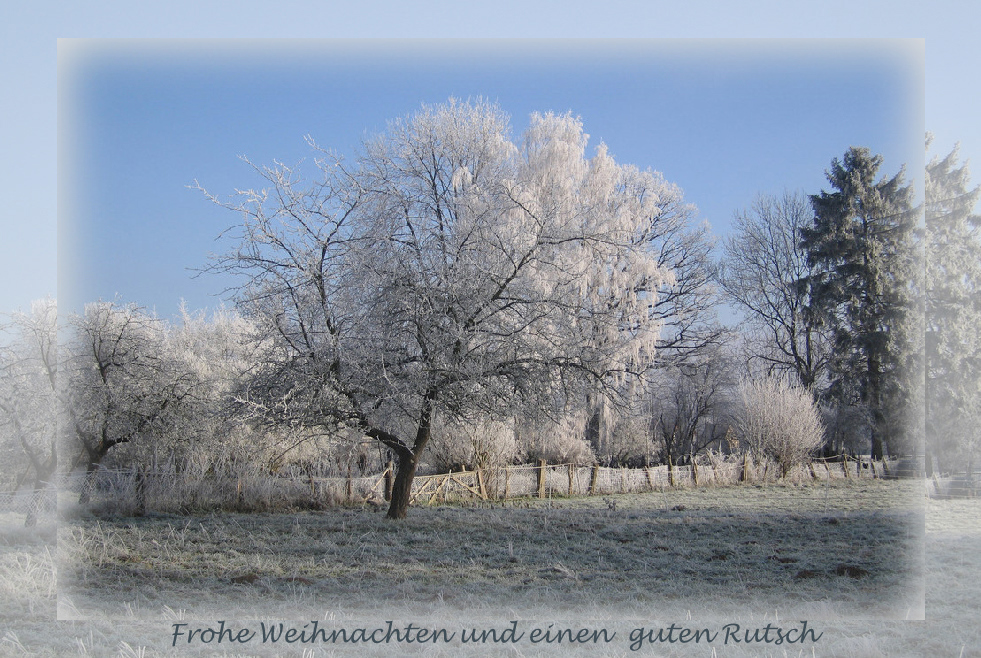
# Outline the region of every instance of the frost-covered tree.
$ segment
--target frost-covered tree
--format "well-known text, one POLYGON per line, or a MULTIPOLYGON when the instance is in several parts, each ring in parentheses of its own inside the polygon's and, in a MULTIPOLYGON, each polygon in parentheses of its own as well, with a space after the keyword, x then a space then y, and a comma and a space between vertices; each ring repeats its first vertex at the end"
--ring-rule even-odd
POLYGON ((234 310, 218 309, 209 316, 202 312, 191 312, 181 305, 179 323, 165 326, 161 349, 171 364, 172 372, 183 373, 185 385, 179 410, 171 409, 166 423, 160 425, 155 440, 144 448, 150 462, 159 465, 166 463, 181 472, 192 458, 201 460, 201 452, 206 454, 212 466, 219 461, 229 465, 246 462, 255 467, 273 461, 288 447, 277 445, 258 445, 247 439, 251 429, 235 403, 236 393, 245 375, 261 357, 261 345, 257 346, 253 340, 254 328, 234 310))
POLYGON ((249 402, 276 416, 315 426, 347 427, 384 444, 397 458, 389 518, 405 517, 414 473, 431 437, 434 418, 512 417, 514 405, 555 409, 587 390, 612 392, 630 375, 651 363, 663 323, 652 310, 660 289, 674 277, 649 249, 669 186, 658 173, 618 165, 601 144, 589 159, 581 121, 570 115, 534 114, 521 140, 512 140, 507 116, 492 103, 451 101, 392 122, 383 134, 367 139, 351 164, 326 150, 318 150, 318 178, 308 182, 288 166, 254 167, 268 187, 241 191, 238 200, 222 204, 241 213, 234 246, 214 263, 215 269, 243 276, 237 299, 241 309, 275 342, 270 359, 257 371, 248 391, 249 402))
MULTIPOLYGON (((29 313, 14 313, 11 318, 12 342, 0 350, 0 434, 4 439, 4 452, 15 458, 5 466, 15 465, 24 469, 17 479, 17 487, 33 476, 33 489, 36 496, 53 480, 57 464, 57 412, 59 407, 57 309, 55 300, 47 299, 33 302, 29 313)), ((37 523, 33 505, 25 520, 27 527, 37 523)))
POLYGON ((721 299, 712 252, 715 246, 715 239, 707 222, 697 220, 697 209, 694 204, 685 202, 682 189, 674 184, 665 184, 659 194, 657 214, 651 218, 652 228, 646 237, 651 251, 659 266, 671 272, 673 276, 658 287, 656 299, 652 303, 651 312, 663 325, 657 345, 657 367, 682 363, 703 358, 704 354, 713 351, 727 340, 728 333, 718 320, 717 312, 721 299))
MULTIPOLYGON (((83 314, 69 317, 64 370, 66 381, 64 409, 71 454, 76 455, 75 465, 84 465, 90 477, 113 448, 162 431, 183 401, 195 389, 196 379, 167 348, 166 325, 135 305, 112 302, 94 302, 86 305, 83 314)), ((85 487, 79 501, 86 502, 89 490, 85 487)))
POLYGON ((433 457, 433 461, 437 469, 444 472, 459 470, 463 468, 470 470, 495 469, 516 462, 522 455, 522 450, 517 441, 517 433, 513 418, 505 421, 477 418, 463 422, 434 422, 431 450, 433 457))
POLYGON ((723 348, 717 347, 706 351, 696 360, 664 369, 649 381, 647 389, 649 398, 645 408, 658 462, 675 465, 691 462, 697 453, 725 437, 730 422, 729 415, 730 397, 735 384, 735 375, 731 357, 723 348))
POLYGON ((591 411, 580 405, 577 410, 570 405, 557 414, 550 413, 535 415, 528 415, 517 420, 517 437, 528 462, 536 462, 540 460, 556 464, 567 464, 588 465, 596 462, 596 457, 586 437, 591 411))
POLYGON ((946 157, 933 156, 926 168, 926 407, 928 455, 933 458, 933 467, 942 471, 972 470, 981 442, 981 324, 981 217, 975 211, 981 192, 981 186, 971 187, 968 164, 958 162, 959 152, 955 147, 946 157))
POLYGON ((760 362, 764 370, 772 372, 792 372, 803 386, 813 391, 825 374, 830 355, 830 343, 824 319, 811 304, 807 282, 814 272, 814 266, 808 263, 807 253, 801 244, 802 230, 812 224, 813 212, 808 198, 801 193, 786 193, 780 197, 760 195, 750 209, 735 214, 731 235, 724 242, 724 258, 720 273, 720 282, 727 295, 746 316, 745 327, 750 340, 746 342, 751 358, 760 362))
MULTIPOLYGON (((683 191, 676 184, 665 184, 659 192, 656 216, 651 218, 652 229, 646 237, 649 249, 659 266, 674 274, 658 287, 649 313, 663 324, 655 356, 646 378, 663 379, 658 371, 673 371, 680 366, 704 363, 707 354, 713 354, 730 336, 718 320, 717 311, 721 298, 716 282, 716 266, 712 257, 715 240, 707 223, 697 221, 697 208, 684 200, 683 191)), ((601 462, 609 464, 646 459, 636 452, 650 440, 645 430, 634 436, 638 417, 645 414, 640 408, 624 410, 622 405, 612 405, 608 396, 599 393, 587 396, 586 406, 589 411, 584 437, 601 462)), ((636 390, 626 390, 621 393, 642 406, 645 395, 638 396, 636 390)))

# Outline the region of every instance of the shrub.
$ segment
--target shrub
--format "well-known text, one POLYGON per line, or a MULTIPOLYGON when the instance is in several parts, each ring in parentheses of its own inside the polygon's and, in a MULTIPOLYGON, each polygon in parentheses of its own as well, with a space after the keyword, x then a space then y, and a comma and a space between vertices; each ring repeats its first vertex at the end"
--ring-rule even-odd
POLYGON ((739 387, 741 405, 736 414, 735 429, 740 438, 746 443, 755 459, 772 458, 780 465, 782 477, 786 476, 794 466, 808 462, 813 452, 823 444, 823 428, 819 411, 808 391, 802 387, 791 383, 786 378, 764 377, 746 382, 739 387))
POLYGON ((597 460, 585 436, 590 415, 585 409, 564 413, 556 419, 529 420, 519 425, 519 435, 522 446, 525 450, 525 458, 530 464, 542 459, 553 464, 564 464, 569 463, 581 465, 592 464, 597 460))
POLYGON ((516 441, 513 421, 496 421, 483 419, 468 423, 444 421, 434 424, 430 446, 432 463, 438 473, 458 470, 462 467, 469 470, 497 468, 514 462, 521 455, 516 441))

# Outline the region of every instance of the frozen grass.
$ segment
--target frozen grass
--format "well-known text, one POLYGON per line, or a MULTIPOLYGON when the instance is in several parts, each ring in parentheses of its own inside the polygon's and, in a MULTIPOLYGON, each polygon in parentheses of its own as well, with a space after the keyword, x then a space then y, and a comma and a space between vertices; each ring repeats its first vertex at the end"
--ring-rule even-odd
POLYGON ((22 646, 22 639, 29 640, 44 636, 49 621, 55 617, 57 594, 57 580, 55 539, 57 528, 53 522, 40 524, 32 528, 24 528, 23 515, 3 514, 0 518, 0 618, 4 622, 0 630, 0 656, 18 653, 29 655, 33 653, 22 646))
POLYGON ((55 549, 53 544, 55 529, 53 525, 33 529, 4 527, 0 535, 0 597, 4 604, 5 613, 21 618, 43 618, 53 616, 55 611, 56 585, 55 549))
POLYGON ((679 618, 696 610, 699 619, 779 615, 813 619, 832 617, 903 618, 920 605, 911 599, 911 555, 922 542, 922 520, 908 485, 869 480, 859 483, 833 482, 820 486, 775 486, 669 490, 659 493, 543 501, 530 500, 506 506, 414 508, 406 521, 393 523, 378 512, 351 509, 287 514, 221 514, 197 517, 157 516, 140 518, 75 520, 63 524, 59 536, 64 578, 62 590, 70 604, 62 613, 78 619, 158 617, 164 604, 194 618, 208 618, 218 609, 231 618, 334 616, 344 620, 387 612, 457 614, 488 620, 557 612, 571 618, 679 618))
MULTIPOLYGON (((790 623, 806 618, 825 635, 813 650, 662 645, 646 656, 981 656, 981 636, 974 611, 981 596, 981 501, 926 501, 926 621, 904 621, 918 616, 915 572, 921 499, 909 483, 856 481, 811 487, 742 487, 530 503, 511 509, 413 508, 405 525, 385 522, 381 513, 354 510, 278 515, 159 516, 146 519, 79 519, 63 524, 60 615, 76 621, 50 622, 54 600, 49 587, 54 571, 46 538, 21 533, 4 546, 4 578, 11 582, 3 607, 0 655, 156 656, 161 655, 431 655, 540 655, 539 648, 522 645, 519 651, 430 647, 280 648, 249 646, 249 653, 222 652, 203 645, 170 649, 171 623, 196 619, 317 620, 349 627, 357 621, 377 626, 390 619, 436 625, 504 626, 511 619, 617 629, 623 638, 634 626, 716 626, 731 620, 790 623), (902 562, 858 578, 830 573, 841 563, 858 567, 898 557, 902 562), (803 568, 820 572, 820 577, 794 579, 803 568), (902 530, 881 536, 874 527, 891 525, 902 530), (751 579, 764 573, 770 582, 754 583, 751 579), (841 621, 857 611, 863 620, 841 621), (743 576, 722 581, 724 571, 743 576), (735 550, 722 560, 715 551, 735 550), (33 563, 47 568, 14 569, 33 563), (648 568, 659 577, 637 575, 648 568)), ((626 641, 605 647, 553 647, 557 652, 581 655, 633 656, 626 641)))

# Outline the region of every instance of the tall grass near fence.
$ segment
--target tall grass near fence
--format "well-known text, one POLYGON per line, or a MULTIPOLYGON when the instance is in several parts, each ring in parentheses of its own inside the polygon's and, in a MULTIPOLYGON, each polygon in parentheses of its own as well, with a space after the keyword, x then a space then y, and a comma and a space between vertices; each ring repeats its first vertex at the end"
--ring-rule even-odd
MULTIPOLYGON (((748 456, 711 455, 687 466, 655 466, 631 469, 544 463, 416 476, 410 500, 415 505, 479 502, 503 503, 525 499, 607 495, 650 492, 674 488, 765 484, 782 480, 794 482, 885 476, 890 472, 887 463, 867 461, 818 462, 796 467, 784 476, 772 461, 755 462, 748 456)), ((161 473, 142 470, 100 470, 88 479, 74 478, 62 488, 62 503, 68 508, 84 486, 90 489, 92 511, 110 515, 138 515, 148 512, 185 513, 220 510, 254 512, 268 512, 292 509, 321 509, 344 505, 385 505, 392 487, 392 464, 381 472, 362 476, 322 477, 297 473, 271 474, 252 467, 217 473, 212 470, 161 473)))

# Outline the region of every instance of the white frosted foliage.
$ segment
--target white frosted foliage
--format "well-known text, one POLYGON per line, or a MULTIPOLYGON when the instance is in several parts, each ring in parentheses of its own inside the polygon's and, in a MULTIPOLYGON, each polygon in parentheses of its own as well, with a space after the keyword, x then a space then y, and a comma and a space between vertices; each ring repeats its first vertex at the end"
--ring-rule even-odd
POLYGON ((588 136, 574 115, 534 114, 522 138, 513 141, 508 118, 496 105, 483 101, 451 101, 389 123, 386 133, 367 140, 353 163, 321 150, 319 180, 305 183, 286 167, 254 168, 271 189, 243 191, 237 203, 221 204, 241 212, 237 246, 220 258, 215 268, 243 275, 239 306, 275 344, 280 357, 258 373, 252 388, 266 391, 269 405, 283 410, 287 398, 292 412, 305 400, 304 422, 325 424, 331 420, 362 428, 397 452, 423 449, 434 408, 445 422, 508 413, 519 403, 552 408, 570 396, 618 385, 651 365, 661 333, 664 311, 656 308, 660 292, 675 281, 673 271, 660 260, 657 242, 676 230, 681 193, 656 173, 618 164, 602 143, 587 157, 588 136))

